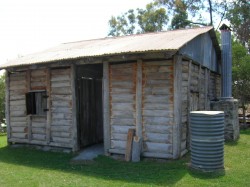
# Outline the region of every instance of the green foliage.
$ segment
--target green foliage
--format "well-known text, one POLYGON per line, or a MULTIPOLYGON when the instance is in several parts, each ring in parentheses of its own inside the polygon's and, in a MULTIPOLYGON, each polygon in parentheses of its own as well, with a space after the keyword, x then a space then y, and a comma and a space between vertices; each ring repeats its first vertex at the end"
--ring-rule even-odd
POLYGON ((138 8, 135 10, 131 9, 129 10, 125 13, 120 16, 114 17, 113 15, 109 21, 110 31, 108 35, 112 36, 129 35, 127 34, 143 33, 148 32, 159 31, 163 30, 164 25, 166 25, 168 21, 168 17, 164 8, 159 7, 154 3, 151 3, 147 4, 145 9, 142 9, 138 8))
POLYGON ((116 17, 112 16, 109 22, 110 30, 108 35, 113 36, 125 35, 138 33, 153 32, 161 31, 169 26, 173 29, 184 28, 188 26, 192 27, 196 25, 213 25, 213 18, 214 14, 219 17, 223 18, 227 9, 227 4, 226 0, 205 0, 207 1, 199 0, 152 0, 152 3, 147 4, 144 9, 138 8, 132 11, 132 9, 121 15, 116 17), (204 17, 204 12, 211 16, 208 21, 205 15, 204 17))
POLYGON ((232 46, 232 57, 233 65, 232 69, 233 87, 233 94, 235 98, 239 99, 241 107, 243 108, 243 114, 245 114, 245 107, 250 101, 250 78, 249 74, 250 70, 250 56, 247 52, 247 50, 241 43, 236 40, 237 41, 233 41, 232 46))
POLYGON ((4 121, 3 120, 5 117, 5 75, 1 75, 3 76, 0 76, 0 123, 4 121))
POLYGON ((231 3, 228 11, 226 15, 227 19, 229 20, 234 32, 235 33, 237 38, 244 46, 248 48, 248 49, 250 53, 250 4, 249 0, 236 0, 238 1, 233 1, 233 3, 231 3))

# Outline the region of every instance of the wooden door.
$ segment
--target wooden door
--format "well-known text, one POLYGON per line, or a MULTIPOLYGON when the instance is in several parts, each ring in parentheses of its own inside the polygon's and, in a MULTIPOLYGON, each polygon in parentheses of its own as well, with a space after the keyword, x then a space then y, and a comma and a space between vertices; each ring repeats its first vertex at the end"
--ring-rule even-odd
POLYGON ((79 141, 80 147, 86 147, 86 146, 102 142, 103 140, 103 130, 102 107, 102 74, 95 69, 93 65, 92 70, 86 69, 90 67, 87 66, 86 68, 78 71, 78 79, 77 83, 78 87, 78 131, 79 141))

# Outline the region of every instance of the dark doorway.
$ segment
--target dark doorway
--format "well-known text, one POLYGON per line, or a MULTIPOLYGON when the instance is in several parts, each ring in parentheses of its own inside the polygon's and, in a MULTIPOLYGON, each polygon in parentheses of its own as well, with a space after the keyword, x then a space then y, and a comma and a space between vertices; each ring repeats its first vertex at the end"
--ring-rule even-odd
POLYGON ((102 97, 102 74, 103 68, 102 64, 97 64, 95 65, 85 65, 77 67, 77 86, 78 122, 78 138, 79 144, 81 148, 91 145, 103 142, 103 132, 102 97))

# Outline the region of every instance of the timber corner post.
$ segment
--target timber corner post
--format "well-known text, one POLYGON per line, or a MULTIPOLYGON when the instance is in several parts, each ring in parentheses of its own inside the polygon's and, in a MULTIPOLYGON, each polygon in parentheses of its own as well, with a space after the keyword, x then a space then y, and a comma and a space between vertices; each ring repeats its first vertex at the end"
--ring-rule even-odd
POLYGON ((6 105, 5 110, 5 114, 7 129, 7 142, 9 146, 10 144, 10 142, 9 141, 11 137, 10 130, 10 105, 9 103, 10 97, 9 93, 10 95, 9 87, 10 83, 9 82, 9 74, 10 74, 8 70, 6 70, 5 77, 5 87, 6 85, 5 92, 5 104, 6 102, 5 107, 6 105))
POLYGON ((71 66, 71 82, 72 98, 72 117, 73 133, 73 144, 72 151, 74 152, 79 150, 80 148, 78 142, 78 133, 77 116, 77 111, 76 94, 76 66, 77 65, 73 64, 71 66))
POLYGON ((111 138, 110 119, 110 103, 109 86, 109 62, 105 61, 103 63, 103 123, 104 147, 104 151, 105 155, 109 155, 109 150, 111 146, 111 141, 110 143, 111 138))
POLYGON ((177 159, 180 158, 181 154, 181 128, 182 116, 181 112, 182 110, 181 106, 182 102, 181 103, 182 93, 182 56, 180 55, 176 55, 175 54, 173 63, 174 69, 174 80, 173 84, 174 88, 174 117, 173 136, 173 159, 177 159))

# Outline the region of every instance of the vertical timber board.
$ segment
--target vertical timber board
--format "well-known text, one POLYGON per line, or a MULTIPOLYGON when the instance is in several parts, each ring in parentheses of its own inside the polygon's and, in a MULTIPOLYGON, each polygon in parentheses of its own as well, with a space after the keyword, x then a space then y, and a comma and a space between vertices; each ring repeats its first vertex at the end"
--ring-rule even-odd
POLYGON ((52 69, 48 68, 46 74, 46 80, 47 96, 48 96, 47 99, 47 110, 48 108, 47 115, 46 132, 46 140, 47 144, 49 144, 51 139, 51 114, 52 116, 51 111, 51 70, 52 69))
POLYGON ((111 142, 110 122, 110 104, 109 87, 109 64, 108 62, 104 62, 103 65, 103 122, 104 140, 104 152, 107 156, 108 154, 108 150, 109 150, 111 145, 110 140, 111 142))
POLYGON ((72 99, 72 130, 72 138, 73 146, 72 151, 74 152, 79 150, 80 148, 80 146, 78 144, 78 136, 77 129, 78 131, 77 124, 77 114, 76 110, 77 106, 76 101, 76 69, 75 64, 72 64, 71 67, 71 83, 72 99))
POLYGON ((191 96, 190 92, 191 88, 191 82, 192 66, 192 62, 190 59, 189 63, 188 72, 188 86, 187 91, 188 89, 187 95, 188 93, 187 97, 188 101, 187 99, 187 106, 188 104, 187 109, 188 110, 187 113, 188 111, 187 118, 187 124, 188 122, 187 129, 187 146, 189 149, 190 145, 190 133, 191 135, 190 129, 190 125, 189 120, 190 120, 191 104, 190 98, 191 96))
POLYGON ((132 129, 132 128, 128 130, 127 139, 126 150, 125 155, 125 159, 127 162, 131 161, 132 156, 133 144, 133 140, 135 133, 135 129, 132 129))
POLYGON ((139 60, 137 62, 137 69, 136 92, 136 135, 141 138, 142 138, 142 62, 143 61, 139 60))
MULTIPOLYGON (((31 115, 28 115, 27 117, 28 133, 28 141, 30 142, 32 138, 31 135, 32 137, 32 119, 31 115)), ((26 79, 26 92, 30 92, 31 88, 31 70, 29 69, 27 70, 26 79)))
POLYGON ((204 96, 205 100, 205 110, 208 110, 209 109, 208 104, 208 70, 209 69, 205 68, 205 92, 204 90, 205 93, 204 94, 205 98, 204 96))
POLYGON ((11 134, 10 129, 11 131, 10 124, 10 89, 9 91, 10 85, 10 75, 8 71, 6 71, 5 84, 5 88, 6 86, 5 91, 5 115, 7 127, 7 138, 9 143, 9 139, 11 138, 11 134))
POLYGON ((182 119, 181 110, 181 98, 182 90, 181 92, 182 86, 181 88, 182 84, 182 56, 178 55, 177 54, 174 58, 174 117, 173 136, 173 159, 176 159, 180 157, 181 149, 181 123, 182 119))
POLYGON ((201 74, 202 68, 200 64, 199 65, 199 70, 198 77, 199 75, 198 81, 199 79, 198 86, 198 90, 199 94, 198 97, 199 95, 198 100, 198 105, 200 111, 202 108, 201 95, 202 91, 201 88, 202 82, 202 78, 201 80, 202 72, 201 74))

